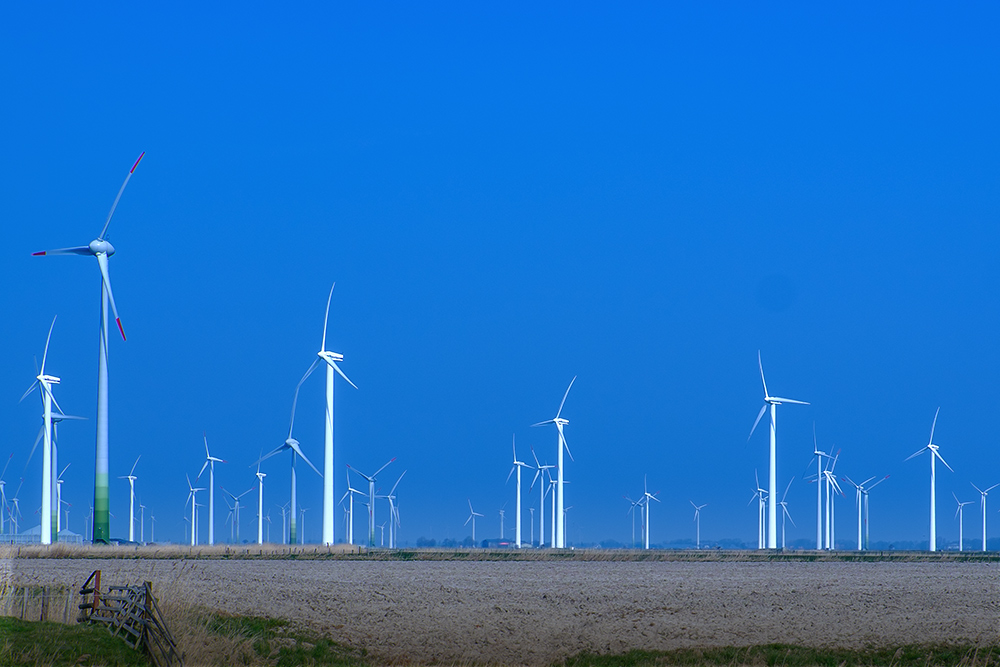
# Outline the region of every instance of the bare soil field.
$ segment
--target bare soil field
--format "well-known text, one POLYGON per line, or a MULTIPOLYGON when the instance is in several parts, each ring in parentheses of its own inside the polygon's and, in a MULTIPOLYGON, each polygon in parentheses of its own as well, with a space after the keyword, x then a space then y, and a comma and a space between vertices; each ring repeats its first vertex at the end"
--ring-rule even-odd
POLYGON ((288 619, 394 663, 486 663, 541 665, 583 651, 618 654, 633 649, 660 650, 694 647, 745 646, 779 642, 806 646, 855 648, 933 643, 1000 644, 1000 564, 968 562, 697 562, 457 561, 89 559, 15 558, 11 569, 15 584, 66 584, 78 586, 97 568, 107 584, 151 580, 162 603, 238 614, 288 619))

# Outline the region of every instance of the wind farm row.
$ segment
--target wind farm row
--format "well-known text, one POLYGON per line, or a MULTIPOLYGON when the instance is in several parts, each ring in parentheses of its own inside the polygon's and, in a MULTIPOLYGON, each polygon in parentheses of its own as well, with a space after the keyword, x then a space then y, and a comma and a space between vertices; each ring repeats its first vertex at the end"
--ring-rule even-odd
MULTIPOLYGON (((215 544, 226 540, 217 534, 216 492, 223 493, 230 542, 305 544, 305 518, 310 510, 320 522, 319 536, 310 541, 326 545, 339 543, 400 547, 403 524, 398 495, 405 473, 379 478, 395 457, 369 475, 349 465, 338 470, 335 458, 336 409, 335 392, 337 378, 358 389, 341 367, 345 356, 327 349, 330 314, 334 288, 329 287, 319 348, 294 388, 287 432, 278 446, 232 465, 212 452, 207 434, 191 446, 185 503, 173 508, 157 497, 156 506, 162 520, 168 511, 170 526, 184 525, 185 544, 215 544), (315 391, 308 381, 319 367, 325 369, 324 434, 321 467, 316 466, 295 434, 296 412, 302 391, 315 391), (280 505, 269 498, 266 478, 275 479, 275 460, 288 454, 290 495, 280 505), (322 494, 300 504, 298 472, 304 465, 322 481, 322 494), (255 537, 240 536, 248 521, 240 515, 255 495, 255 537), (271 540, 271 511, 281 514, 281 537, 271 540), (347 485, 338 501, 334 480, 346 472, 347 485), (216 466, 224 466, 224 485, 218 480, 216 466), (356 542, 355 529, 360 522, 365 535, 356 542), (336 530, 338 516, 343 518, 343 530, 336 530), (354 513, 364 507, 361 519, 354 513)), ((65 412, 54 395, 63 379, 51 373, 50 347, 58 344, 58 317, 52 316, 36 375, 21 399, 22 403, 37 390, 41 406, 41 426, 24 462, 25 472, 41 444, 41 480, 21 477, 13 494, 8 497, 5 478, 16 455, 11 452, 0 475, 0 535, 35 539, 44 545, 67 540, 70 506, 63 498, 65 468, 59 464, 59 428, 73 428, 65 423, 90 419, 65 412), (27 519, 21 504, 32 503, 27 519)), ((519 458, 517 442, 511 441, 511 465, 505 482, 514 485, 511 546, 565 549, 571 545, 568 522, 573 505, 567 503, 567 464, 577 465, 567 441, 568 420, 563 414, 577 377, 571 379, 552 418, 530 424, 541 429, 554 427, 555 452, 530 450, 532 456, 519 458), (529 531, 525 540, 524 520, 527 513, 529 531), (521 474, 533 474, 530 483, 521 474)), ((114 215, 129 182, 143 158, 143 152, 128 171, 97 237, 86 245, 33 252, 34 256, 89 256, 96 259, 101 281, 100 317, 93 494, 83 539, 101 545, 126 538, 111 534, 111 463, 109 453, 109 322, 111 315, 124 344, 126 336, 111 286, 109 260, 117 251, 107 239, 114 215)), ((778 479, 778 405, 808 406, 810 402, 770 394, 765 377, 761 353, 757 356, 764 401, 746 439, 750 442, 767 413, 769 434, 768 467, 762 479, 756 470, 748 506, 756 506, 757 549, 787 548, 786 530, 800 510, 789 506, 788 495, 797 478, 778 479)), ((869 494, 890 475, 846 476, 836 470, 842 454, 821 449, 814 434, 812 458, 807 473, 798 475, 798 482, 816 484, 816 549, 837 549, 835 508, 847 485, 853 486, 857 549, 870 549, 869 494)), ((677 536, 657 535, 663 513, 681 511, 664 505, 660 492, 651 492, 644 474, 642 493, 624 493, 623 523, 631 521, 631 547, 651 548, 677 536)), ((150 531, 146 541, 146 505, 142 503, 143 452, 130 450, 116 462, 121 488, 128 484, 127 541, 135 542, 155 541, 155 515, 150 511, 150 531)), ((927 454, 930 464, 928 550, 937 551, 937 462, 952 470, 933 441, 938 418, 935 412, 928 442, 906 460, 927 454)), ((702 549, 702 519, 711 522, 712 512, 743 513, 743 507, 723 507, 710 497, 683 499, 683 512, 691 514, 693 546, 702 549)), ((477 520, 486 519, 481 498, 441 498, 439 503, 469 508, 462 528, 471 531, 471 543, 476 546, 477 520)), ((987 545, 986 495, 996 487, 970 483, 980 495, 983 550, 987 545)), ((958 549, 964 549, 964 508, 973 502, 954 495, 959 531, 958 549)), ((499 508, 499 539, 488 540, 507 545, 507 503, 499 508)), ((573 492, 584 495, 619 493, 606 489, 577 489, 573 492)), ((674 470, 652 471, 658 479, 678 473, 674 470)), ((78 468, 84 464, 77 450, 72 457, 78 468)), ((411 474, 406 484, 423 484, 411 474)), ((47 300, 58 310, 57 294, 47 300)))

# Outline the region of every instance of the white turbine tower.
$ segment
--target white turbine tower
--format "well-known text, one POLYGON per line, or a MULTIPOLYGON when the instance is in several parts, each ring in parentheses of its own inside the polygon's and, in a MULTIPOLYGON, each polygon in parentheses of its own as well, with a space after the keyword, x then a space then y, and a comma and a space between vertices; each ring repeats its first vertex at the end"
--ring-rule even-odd
POLYGON ((644 498, 637 501, 632 500, 628 495, 623 495, 623 498, 627 500, 630 504, 629 510, 627 510, 626 515, 632 514, 632 537, 631 548, 635 549, 637 547, 635 537, 635 518, 636 520, 635 508, 639 507, 642 512, 642 505, 645 499, 644 498))
POLYGON ((214 462, 226 463, 226 461, 220 458, 211 455, 207 441, 207 434, 203 433, 203 437, 206 451, 206 459, 195 481, 197 481, 207 468, 209 469, 209 500, 208 541, 209 545, 214 545, 214 486, 214 462))
POLYGON ((516 470, 517 474, 516 479, 516 500, 515 535, 515 544, 516 548, 521 548, 521 472, 521 468, 530 468, 531 466, 518 460, 516 454, 516 447, 514 443, 514 436, 512 436, 512 440, 513 462, 512 467, 508 475, 507 482, 509 482, 511 476, 516 470))
POLYGON ((463 525, 467 525, 471 520, 472 524, 472 537, 473 549, 476 545, 475 530, 475 521, 476 517, 482 517, 485 515, 475 512, 471 503, 471 499, 469 499, 468 502, 470 510, 470 514, 466 521, 463 525))
POLYGON ((967 505, 972 504, 972 501, 967 501, 963 502, 958 499, 957 495, 953 491, 953 496, 957 503, 956 517, 959 522, 959 526, 960 530, 959 535, 959 550, 960 552, 964 550, 963 546, 964 538, 963 528, 964 520, 964 506, 967 505))
MULTIPOLYGON (((975 484, 971 484, 981 495, 982 530, 982 551, 987 551, 986 528, 986 520, 987 494, 992 490, 1000 486, 1000 484, 996 484, 987 488, 984 490, 979 489, 975 484)), ((2 482, 0 482, 0 492, 2 492, 2 482)))
POLYGON ((756 488, 753 495, 748 503, 748 507, 754 500, 757 500, 758 506, 758 549, 763 549, 765 544, 765 504, 768 493, 766 489, 761 488, 759 481, 759 477, 755 469, 755 478, 756 488))
POLYGON ((399 483, 407 471, 405 469, 390 491, 385 497, 389 505, 390 512, 389 525, 389 544, 390 548, 397 548, 397 529, 400 525, 398 511, 398 506, 395 493, 399 483))
POLYGON ((574 376, 569 385, 561 402, 555 418, 531 425, 536 427, 551 424, 556 426, 558 433, 558 449, 556 495, 555 501, 556 505, 556 523, 555 527, 556 541, 554 548, 565 548, 563 521, 564 517, 564 464, 563 449, 573 459, 564 435, 564 427, 570 421, 561 417, 561 413, 569 392, 577 376, 574 376))
POLYGON ((134 474, 134 471, 141 456, 140 454, 134 463, 130 472, 127 476, 119 476, 118 479, 127 479, 129 483, 130 487, 129 520, 129 542, 134 542, 134 515, 135 497, 134 484, 137 478, 134 474))
POLYGON ((817 512, 816 535, 816 549, 820 551, 823 547, 823 497, 822 499, 823 485, 821 481, 823 478, 823 457, 831 459, 831 455, 822 451, 818 447, 818 442, 816 436, 815 422, 813 426, 814 446, 814 450, 813 454, 816 460, 817 468, 816 474, 817 494, 817 512))
POLYGON ((7 462, 4 467, 2 472, 0 472, 0 535, 4 534, 4 511, 8 509, 8 504, 5 492, 5 485, 6 483, 3 478, 9 465, 13 458, 13 453, 11 453, 8 458, 7 462))
POLYGON ((825 480, 826 492, 826 542, 825 546, 827 550, 835 550, 834 520, 834 505, 833 503, 836 492, 844 495, 836 479, 834 472, 835 467, 839 457, 839 450, 838 454, 832 459, 829 468, 823 469, 823 479, 825 480))
MULTIPOLYGON (((35 380, 21 398, 22 402, 37 386, 41 394, 43 409, 43 420, 42 433, 43 441, 42 500, 40 534, 41 543, 46 546, 54 541, 54 529, 56 524, 53 520, 53 497, 54 493, 53 478, 53 414, 52 407, 54 403, 61 414, 62 410, 52 395, 52 386, 60 382, 59 378, 45 373, 48 348, 56 319, 54 316, 47 336, 41 368, 35 380)), ((56 505, 55 512, 60 509, 56 505)))
POLYGON ((354 471, 368 481, 369 487, 369 491, 368 495, 369 499, 368 505, 369 521, 369 547, 375 547, 375 483, 377 479, 377 475, 389 465, 396 460, 394 457, 385 464, 373 474, 369 476, 354 468, 347 464, 348 469, 354 471))
POLYGON ((196 546, 197 542, 197 533, 196 510, 197 506, 196 499, 196 492, 206 490, 203 488, 196 488, 192 486, 190 478, 186 474, 187 482, 189 489, 189 494, 184 506, 186 507, 188 502, 190 502, 192 506, 191 511, 191 546, 196 546))
POLYGON ((109 226, 124 189, 145 153, 143 152, 130 169, 114 201, 98 238, 84 246, 36 252, 33 256, 60 255, 93 255, 97 260, 102 280, 100 333, 99 344, 99 369, 95 469, 95 483, 93 535, 93 543, 108 543, 110 536, 108 431, 108 304, 114 313, 115 320, 124 342, 125 337, 114 299, 109 276, 108 259, 115 253, 115 249, 106 239, 109 226))
POLYGON ((221 487, 220 487, 222 491, 231 497, 234 501, 233 511, 234 515, 235 535, 235 543, 240 544, 240 499, 254 490, 253 487, 238 495, 232 493, 221 487))
POLYGON ((787 503, 785 499, 795 477, 792 477, 789 481, 781 500, 778 504, 782 509, 781 534, 781 548, 783 551, 786 547, 785 534, 785 520, 787 519, 792 522, 793 526, 795 525, 787 508, 787 503))
POLYGON ((258 511, 257 515, 258 521, 258 531, 257 544, 263 544, 263 524, 264 520, 263 505, 263 481, 267 474, 260 471, 260 464, 258 463, 255 475, 258 480, 258 486, 259 490, 258 499, 258 511))
POLYGON ((322 543, 331 546, 334 542, 334 482, 333 478, 334 460, 334 372, 338 374, 353 387, 357 389, 356 385, 344 374, 336 363, 343 361, 344 355, 326 350, 327 327, 330 305, 335 284, 331 286, 325 313, 322 339, 318 359, 314 360, 300 383, 305 381, 321 361, 326 362, 326 391, 324 476, 324 493, 323 498, 324 506, 322 543))
POLYGON ((694 521, 696 525, 696 549, 700 550, 700 513, 703 508, 707 506, 707 504, 697 505, 692 501, 688 500, 694 509, 694 521))
POLYGON ((776 467, 776 406, 785 403, 803 405, 810 405, 806 402, 792 399, 770 396, 767 389, 761 362, 760 352, 758 352, 759 365, 764 392, 764 403, 751 430, 748 441, 765 412, 770 408, 770 450, 769 481, 767 507, 768 522, 767 543, 767 548, 773 549, 777 548, 777 512, 776 489, 777 484, 776 467))
POLYGON ((887 479, 890 475, 887 475, 870 486, 865 486, 876 477, 873 476, 860 483, 856 483, 848 477, 842 478, 856 487, 856 500, 858 511, 858 551, 868 549, 869 541, 869 515, 868 511, 869 503, 869 493, 873 488, 887 479), (864 528, 864 534, 862 537, 862 525, 864 528))
POLYGON ((659 492, 652 494, 648 492, 646 476, 644 474, 644 496, 646 508, 645 513, 645 547, 646 551, 650 548, 649 543, 649 525, 650 505, 649 501, 661 502, 656 496, 659 492))
POLYGON ((929 543, 930 551, 936 551, 936 474, 935 459, 939 459, 949 470, 954 471, 941 456, 938 450, 939 446, 933 443, 933 437, 937 419, 940 409, 939 407, 935 414, 928 444, 904 460, 909 460, 919 455, 925 451, 930 451, 930 538, 929 543))
MULTIPOLYGON (((539 526, 539 548, 544 547, 545 525, 545 505, 544 501, 549 489, 543 477, 540 487, 539 526)), ((532 447, 531 448, 532 455, 536 463, 536 472, 528 491, 532 489, 535 483, 544 474, 548 474, 551 480, 551 473, 547 472, 555 466, 547 465, 541 465, 532 447)))
POLYGON ((348 520, 346 530, 346 535, 347 543, 353 545, 354 505, 354 494, 365 495, 362 491, 354 489, 350 484, 350 477, 349 473, 351 469, 348 465, 347 475, 348 489, 340 500, 341 504, 345 499, 349 499, 348 514, 348 520))

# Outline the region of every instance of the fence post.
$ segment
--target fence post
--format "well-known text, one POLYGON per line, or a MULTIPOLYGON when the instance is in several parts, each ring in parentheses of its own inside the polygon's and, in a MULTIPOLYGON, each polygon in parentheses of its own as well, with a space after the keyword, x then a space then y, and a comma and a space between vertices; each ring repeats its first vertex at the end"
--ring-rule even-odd
POLYGON ((42 595, 40 615, 39 620, 43 622, 48 620, 48 614, 50 591, 50 586, 44 586, 42 590, 42 595))

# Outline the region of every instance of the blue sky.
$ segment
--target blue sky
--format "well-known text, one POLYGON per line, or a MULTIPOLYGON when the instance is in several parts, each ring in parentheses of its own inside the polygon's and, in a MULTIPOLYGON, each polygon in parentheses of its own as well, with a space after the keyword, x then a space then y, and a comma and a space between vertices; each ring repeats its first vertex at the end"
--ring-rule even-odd
MULTIPOLYGON (((7 7, 0 29, 6 242, 2 246, 5 363, 0 368, 0 456, 13 452, 7 490, 23 475, 22 511, 39 504, 40 458, 24 463, 40 419, 36 401, 16 402, 32 380, 52 315, 59 314, 49 358, 63 408, 91 420, 60 429, 71 528, 80 530, 92 499, 99 279, 93 259, 31 256, 32 251, 87 243, 97 235, 121 181, 140 151, 146 151, 112 222, 111 282, 129 341, 111 344, 111 475, 125 475, 139 453, 137 491, 157 522, 157 539, 182 539, 185 481, 202 466, 202 432, 229 463, 216 471, 221 486, 241 491, 255 484, 250 463, 285 437, 294 386, 319 349, 325 295, 335 280, 330 340, 359 391, 338 384, 337 495, 343 494, 345 462, 368 472, 397 457, 382 476, 388 486, 401 471, 402 540, 464 538, 468 497, 485 514, 476 535, 497 534, 501 504, 511 519, 510 437, 554 463, 555 433, 528 425, 553 416, 569 379, 579 376, 564 410, 574 461, 567 465, 570 542, 631 538, 623 494, 641 494, 643 473, 663 500, 652 516, 653 542, 694 536, 689 499, 704 504, 704 539, 756 538, 752 474, 767 467, 766 428, 745 441, 762 399, 756 357, 760 349, 772 392, 813 403, 779 409, 779 485, 797 476, 788 497, 798 539, 814 536, 814 487, 799 480, 810 458, 814 421, 822 448, 842 451, 838 471, 853 477, 892 475, 872 496, 872 540, 927 540, 927 462, 902 460, 925 444, 935 408, 942 406, 936 440, 955 473, 939 472, 939 535, 957 539, 952 492, 974 501, 972 486, 1000 482, 996 412, 1000 389, 996 344, 1000 196, 997 9, 985 3, 743 7, 731 2, 613 7, 385 3, 365 8, 228 4, 214 8, 66 5, 59 12, 7 7)), ((314 463, 322 462, 323 381, 315 376, 303 390, 295 434, 314 463)), ((311 471, 299 476, 307 539, 318 539, 322 481, 311 471)), ((267 504, 275 518, 288 493, 287 458, 265 465, 267 504)), ((128 482, 112 479, 112 535, 127 535, 128 482)), ((838 503, 838 536, 853 532, 853 496, 838 503)), ((967 513, 966 534, 976 534, 979 509, 967 513)))

